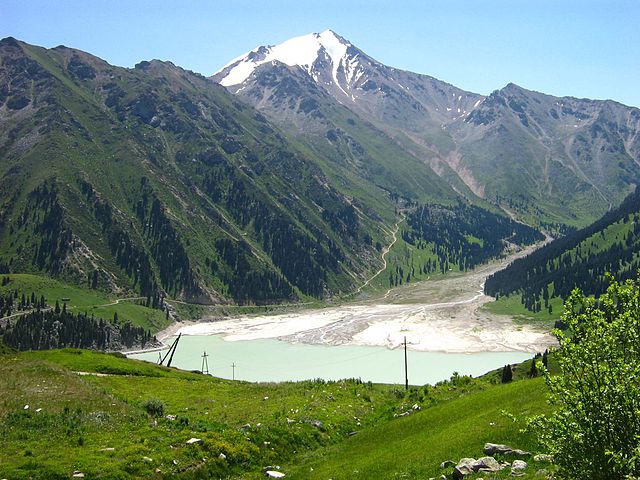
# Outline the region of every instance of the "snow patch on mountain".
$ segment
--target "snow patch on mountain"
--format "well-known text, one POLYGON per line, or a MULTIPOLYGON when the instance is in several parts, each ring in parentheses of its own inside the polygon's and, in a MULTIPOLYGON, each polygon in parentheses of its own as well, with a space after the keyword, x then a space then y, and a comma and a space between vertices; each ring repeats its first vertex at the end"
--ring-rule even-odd
POLYGON ((357 63, 353 64, 353 59, 347 59, 347 51, 351 44, 340 38, 332 30, 327 30, 321 33, 314 33, 293 38, 275 46, 259 47, 234 59, 215 74, 225 74, 218 82, 225 87, 241 84, 254 72, 256 68, 265 63, 276 61, 283 63, 289 66, 298 66, 302 68, 317 81, 313 71, 313 65, 322 55, 326 55, 331 63, 333 81, 342 90, 338 80, 338 72, 341 64, 349 79, 354 76, 357 63))

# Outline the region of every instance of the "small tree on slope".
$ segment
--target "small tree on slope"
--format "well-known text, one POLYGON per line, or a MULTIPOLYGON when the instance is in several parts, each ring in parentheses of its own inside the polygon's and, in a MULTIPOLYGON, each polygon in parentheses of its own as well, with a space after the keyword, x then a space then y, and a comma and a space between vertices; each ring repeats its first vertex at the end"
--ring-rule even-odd
POLYGON ((539 417, 533 421, 541 430, 541 440, 553 455, 563 478, 603 480, 640 478, 640 284, 628 280, 624 285, 612 282, 606 293, 598 299, 588 298, 576 289, 567 301, 563 318, 568 330, 555 332, 560 345, 556 355, 560 374, 552 376, 545 370, 546 381, 550 391, 550 400, 557 410, 547 418, 539 417))

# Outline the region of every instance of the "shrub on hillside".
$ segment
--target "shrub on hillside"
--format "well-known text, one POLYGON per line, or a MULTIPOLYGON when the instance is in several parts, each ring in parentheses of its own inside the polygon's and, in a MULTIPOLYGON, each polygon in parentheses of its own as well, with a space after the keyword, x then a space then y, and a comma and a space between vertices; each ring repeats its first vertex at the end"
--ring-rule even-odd
POLYGON ((150 416, 155 418, 163 416, 164 414, 165 405, 163 401, 156 398, 149 398, 143 405, 146 411, 150 416))
POLYGON ((612 282, 606 293, 598 299, 586 297, 576 289, 566 303, 563 319, 567 326, 566 332, 555 331, 560 344, 557 354, 559 374, 554 376, 545 373, 551 402, 557 408, 549 417, 539 417, 532 422, 540 429, 541 440, 553 455, 563 478, 600 480, 640 478, 640 283, 628 281, 623 284, 612 282))

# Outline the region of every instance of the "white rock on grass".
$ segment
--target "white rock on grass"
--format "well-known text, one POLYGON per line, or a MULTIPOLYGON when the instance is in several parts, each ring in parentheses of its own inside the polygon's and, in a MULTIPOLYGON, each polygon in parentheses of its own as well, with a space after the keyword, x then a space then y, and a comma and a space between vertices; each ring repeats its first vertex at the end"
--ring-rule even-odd
POLYGON ((528 465, 525 461, 521 460, 514 460, 512 464, 512 471, 516 471, 514 472, 520 471, 526 469, 528 465))
POLYGON ((198 438, 193 437, 186 441, 186 444, 192 444, 201 442, 202 440, 199 438, 198 438))
POLYGON ((553 456, 548 454, 538 454, 533 457, 535 462, 552 462, 553 460, 553 456))
POLYGON ((285 476, 285 474, 284 473, 272 470, 269 470, 265 472, 265 475, 269 478, 284 478, 285 476))

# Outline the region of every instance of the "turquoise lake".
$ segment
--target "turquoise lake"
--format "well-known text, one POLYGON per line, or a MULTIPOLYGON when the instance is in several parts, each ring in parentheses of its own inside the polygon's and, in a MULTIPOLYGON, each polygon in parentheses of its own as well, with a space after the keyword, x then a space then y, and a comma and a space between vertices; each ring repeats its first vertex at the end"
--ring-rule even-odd
MULTIPOLYGON (((202 355, 206 350, 208 358, 209 373, 215 376, 230 379, 235 375, 235 379, 257 382, 296 381, 319 378, 327 380, 337 380, 345 378, 357 378, 378 383, 404 383, 404 353, 402 349, 389 350, 383 347, 345 345, 341 346, 331 346, 299 343, 295 344, 272 339, 263 339, 243 341, 225 341, 218 335, 186 336, 182 335, 171 365, 186 370, 200 370, 202 366, 202 355)), ((432 384, 450 377, 454 371, 462 375, 478 376, 507 364, 518 363, 532 357, 531 353, 515 352, 448 353, 409 351, 408 356, 409 383, 415 385, 432 384)), ((160 353, 156 351, 129 355, 133 358, 156 362, 160 353)), ((174 336, 164 340, 168 346, 173 342, 174 336)))

